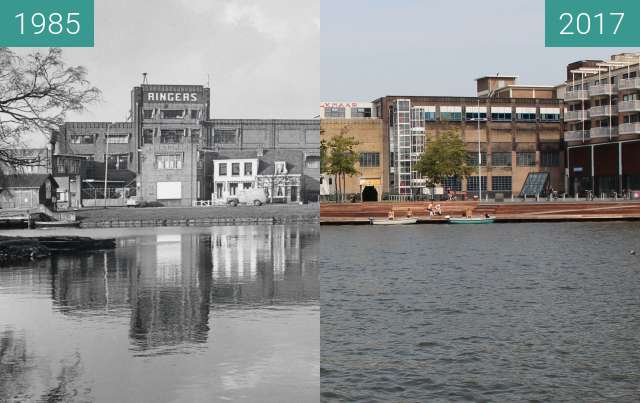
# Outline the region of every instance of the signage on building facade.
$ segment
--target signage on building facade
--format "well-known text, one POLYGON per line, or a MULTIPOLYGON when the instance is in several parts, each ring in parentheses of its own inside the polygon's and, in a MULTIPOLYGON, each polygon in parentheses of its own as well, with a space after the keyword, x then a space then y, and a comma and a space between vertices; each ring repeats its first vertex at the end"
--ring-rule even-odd
POLYGON ((195 92, 167 92, 152 91, 144 93, 145 101, 148 102, 163 102, 186 103, 195 103, 200 102, 199 93, 195 92))

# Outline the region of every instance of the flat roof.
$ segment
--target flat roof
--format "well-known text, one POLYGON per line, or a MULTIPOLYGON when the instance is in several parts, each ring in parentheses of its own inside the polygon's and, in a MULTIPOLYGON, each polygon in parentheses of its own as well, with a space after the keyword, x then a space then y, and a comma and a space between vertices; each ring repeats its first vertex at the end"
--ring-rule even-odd
POLYGON ((497 75, 488 75, 477 78, 474 80, 476 81, 489 78, 509 78, 516 79, 520 77, 517 75, 505 75, 499 74, 497 75))

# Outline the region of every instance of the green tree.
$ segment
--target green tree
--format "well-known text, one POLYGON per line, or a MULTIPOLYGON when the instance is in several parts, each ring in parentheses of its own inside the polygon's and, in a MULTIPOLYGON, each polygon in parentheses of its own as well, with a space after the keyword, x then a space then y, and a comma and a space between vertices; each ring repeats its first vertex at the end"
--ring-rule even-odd
POLYGON ((458 134, 451 132, 444 132, 428 141, 426 145, 426 149, 419 160, 414 167, 416 171, 422 174, 429 186, 434 186, 443 182, 445 178, 452 177, 465 178, 473 172, 473 168, 467 164, 467 154, 463 140, 458 134))
MULTIPOLYGON (((54 47, 43 53, 37 52, 22 56, 16 54, 7 48, 0 48, 0 163, 7 163, 11 165, 22 165, 26 162, 15 157, 10 149, 23 147, 26 136, 39 132, 48 137, 64 123, 68 112, 83 110, 86 105, 99 100, 101 92, 86 80, 87 70, 80 66, 67 66, 62 59, 62 50, 54 47)), ((30 165, 38 161, 26 161, 30 165)))
POLYGON ((345 136, 345 130, 343 130, 340 135, 333 138, 326 144, 328 154, 327 161, 326 172, 331 175, 334 175, 336 179, 336 202, 343 200, 345 190, 346 176, 352 176, 358 173, 356 165, 359 159, 359 155, 354 149, 359 143, 352 137, 345 136))

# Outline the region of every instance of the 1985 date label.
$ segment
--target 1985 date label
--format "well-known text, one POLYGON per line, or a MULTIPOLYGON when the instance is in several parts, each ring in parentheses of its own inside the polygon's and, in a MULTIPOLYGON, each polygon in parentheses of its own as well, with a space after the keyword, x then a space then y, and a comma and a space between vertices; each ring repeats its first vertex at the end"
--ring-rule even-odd
POLYGON ((94 47, 94 0, 17 0, 15 1, 0 1, 0 46, 7 47, 94 47))

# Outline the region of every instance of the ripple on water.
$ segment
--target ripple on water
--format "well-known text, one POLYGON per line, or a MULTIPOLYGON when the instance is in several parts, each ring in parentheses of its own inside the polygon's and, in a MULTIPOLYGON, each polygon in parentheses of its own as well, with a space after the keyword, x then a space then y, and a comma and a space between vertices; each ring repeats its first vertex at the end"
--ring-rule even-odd
POLYGON ((629 255, 627 250, 636 249, 640 224, 565 223, 527 225, 511 224, 488 226, 417 226, 403 230, 359 227, 323 228, 321 239, 321 388, 323 401, 609 401, 638 402, 640 378, 640 305, 637 291, 640 287, 640 257, 629 255), (584 242, 598 233, 598 243, 589 246, 584 242))

